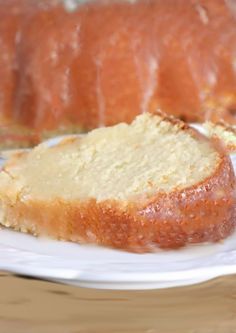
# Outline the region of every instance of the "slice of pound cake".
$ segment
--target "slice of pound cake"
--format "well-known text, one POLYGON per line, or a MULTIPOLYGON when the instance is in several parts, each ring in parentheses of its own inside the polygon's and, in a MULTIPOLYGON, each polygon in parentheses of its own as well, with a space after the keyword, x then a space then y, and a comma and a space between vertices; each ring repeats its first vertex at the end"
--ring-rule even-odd
POLYGON ((36 235, 43 235, 58 239, 84 243, 91 243, 138 252, 154 251, 158 248, 177 248, 186 244, 222 240, 234 230, 236 213, 235 178, 230 159, 217 142, 211 141, 182 122, 166 117, 162 114, 152 115, 147 113, 137 117, 131 125, 121 124, 111 127, 97 129, 82 137, 66 139, 52 148, 43 143, 31 151, 18 154, 11 158, 0 173, 0 195, 1 223, 5 226, 36 235))
POLYGON ((222 121, 220 122, 215 123, 209 122, 204 122, 203 126, 207 134, 207 136, 217 138, 222 141, 226 148, 229 153, 236 153, 236 127, 234 127, 222 121))

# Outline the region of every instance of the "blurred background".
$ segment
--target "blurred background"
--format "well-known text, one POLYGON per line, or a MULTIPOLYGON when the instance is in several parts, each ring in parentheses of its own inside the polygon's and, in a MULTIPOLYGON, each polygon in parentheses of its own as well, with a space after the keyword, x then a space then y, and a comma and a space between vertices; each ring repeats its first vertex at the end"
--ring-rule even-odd
POLYGON ((123 122, 131 122, 136 115, 143 112, 160 110, 178 117, 183 120, 194 123, 209 120, 216 122, 222 120, 235 125, 236 101, 236 7, 235 0, 93 0, 87 1, 63 0, 0 0, 0 143, 2 147, 24 147, 31 146, 47 138, 61 134, 84 132, 93 128, 123 122))

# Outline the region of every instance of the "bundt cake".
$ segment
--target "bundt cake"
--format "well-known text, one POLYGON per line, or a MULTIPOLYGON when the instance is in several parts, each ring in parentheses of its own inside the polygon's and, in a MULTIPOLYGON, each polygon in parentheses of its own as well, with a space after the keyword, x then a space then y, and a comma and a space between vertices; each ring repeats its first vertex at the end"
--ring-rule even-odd
POLYGON ((158 108, 189 122, 214 121, 223 119, 235 125, 236 99, 236 8, 234 0, 135 0, 113 0, 75 1, 69 0, 0 0, 0 143, 11 146, 14 141, 19 145, 32 145, 44 138, 59 133, 83 131, 106 125, 113 125, 120 122, 131 122, 137 114, 147 111, 153 112, 158 108))

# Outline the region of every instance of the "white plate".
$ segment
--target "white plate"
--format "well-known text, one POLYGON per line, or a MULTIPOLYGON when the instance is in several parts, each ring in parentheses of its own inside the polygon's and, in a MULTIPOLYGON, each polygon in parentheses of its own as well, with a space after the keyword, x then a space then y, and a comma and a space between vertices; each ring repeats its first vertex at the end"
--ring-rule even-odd
MULTIPOLYGON (((175 287, 199 283, 220 276, 236 273, 236 233, 221 243, 197 245, 173 251, 161 251, 151 254, 136 254, 95 246, 81 245, 38 238, 2 228, 0 232, 0 269, 15 273, 67 283, 85 287, 112 289, 149 289, 175 287)), ((236 155, 233 160, 236 169, 236 155)), ((56 143, 57 139, 49 142, 51 144, 56 143)))

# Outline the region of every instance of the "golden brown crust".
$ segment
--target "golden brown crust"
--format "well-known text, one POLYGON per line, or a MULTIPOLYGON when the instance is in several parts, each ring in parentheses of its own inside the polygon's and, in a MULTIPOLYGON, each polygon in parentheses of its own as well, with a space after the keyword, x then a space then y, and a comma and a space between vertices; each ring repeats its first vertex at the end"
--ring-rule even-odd
POLYGON ((221 160, 214 174, 194 186, 179 191, 178 189, 170 193, 159 193, 150 199, 141 199, 137 202, 126 203, 119 201, 110 200, 99 202, 93 199, 82 202, 77 200, 68 202, 59 198, 52 201, 24 200, 19 193, 17 197, 12 198, 2 193, 0 200, 2 224, 23 231, 32 233, 36 235, 47 235, 53 238, 83 243, 94 243, 136 252, 144 252, 155 251, 158 247, 165 248, 177 248, 187 244, 221 240, 231 234, 235 227, 236 221, 236 205, 235 178, 230 158, 224 154, 224 151, 213 142, 220 154, 221 160))
POLYGON ((215 125, 218 126, 216 125, 222 126, 225 130, 230 132, 234 134, 235 136, 236 134, 236 128, 227 123, 223 120, 219 121, 213 124, 215 125))

